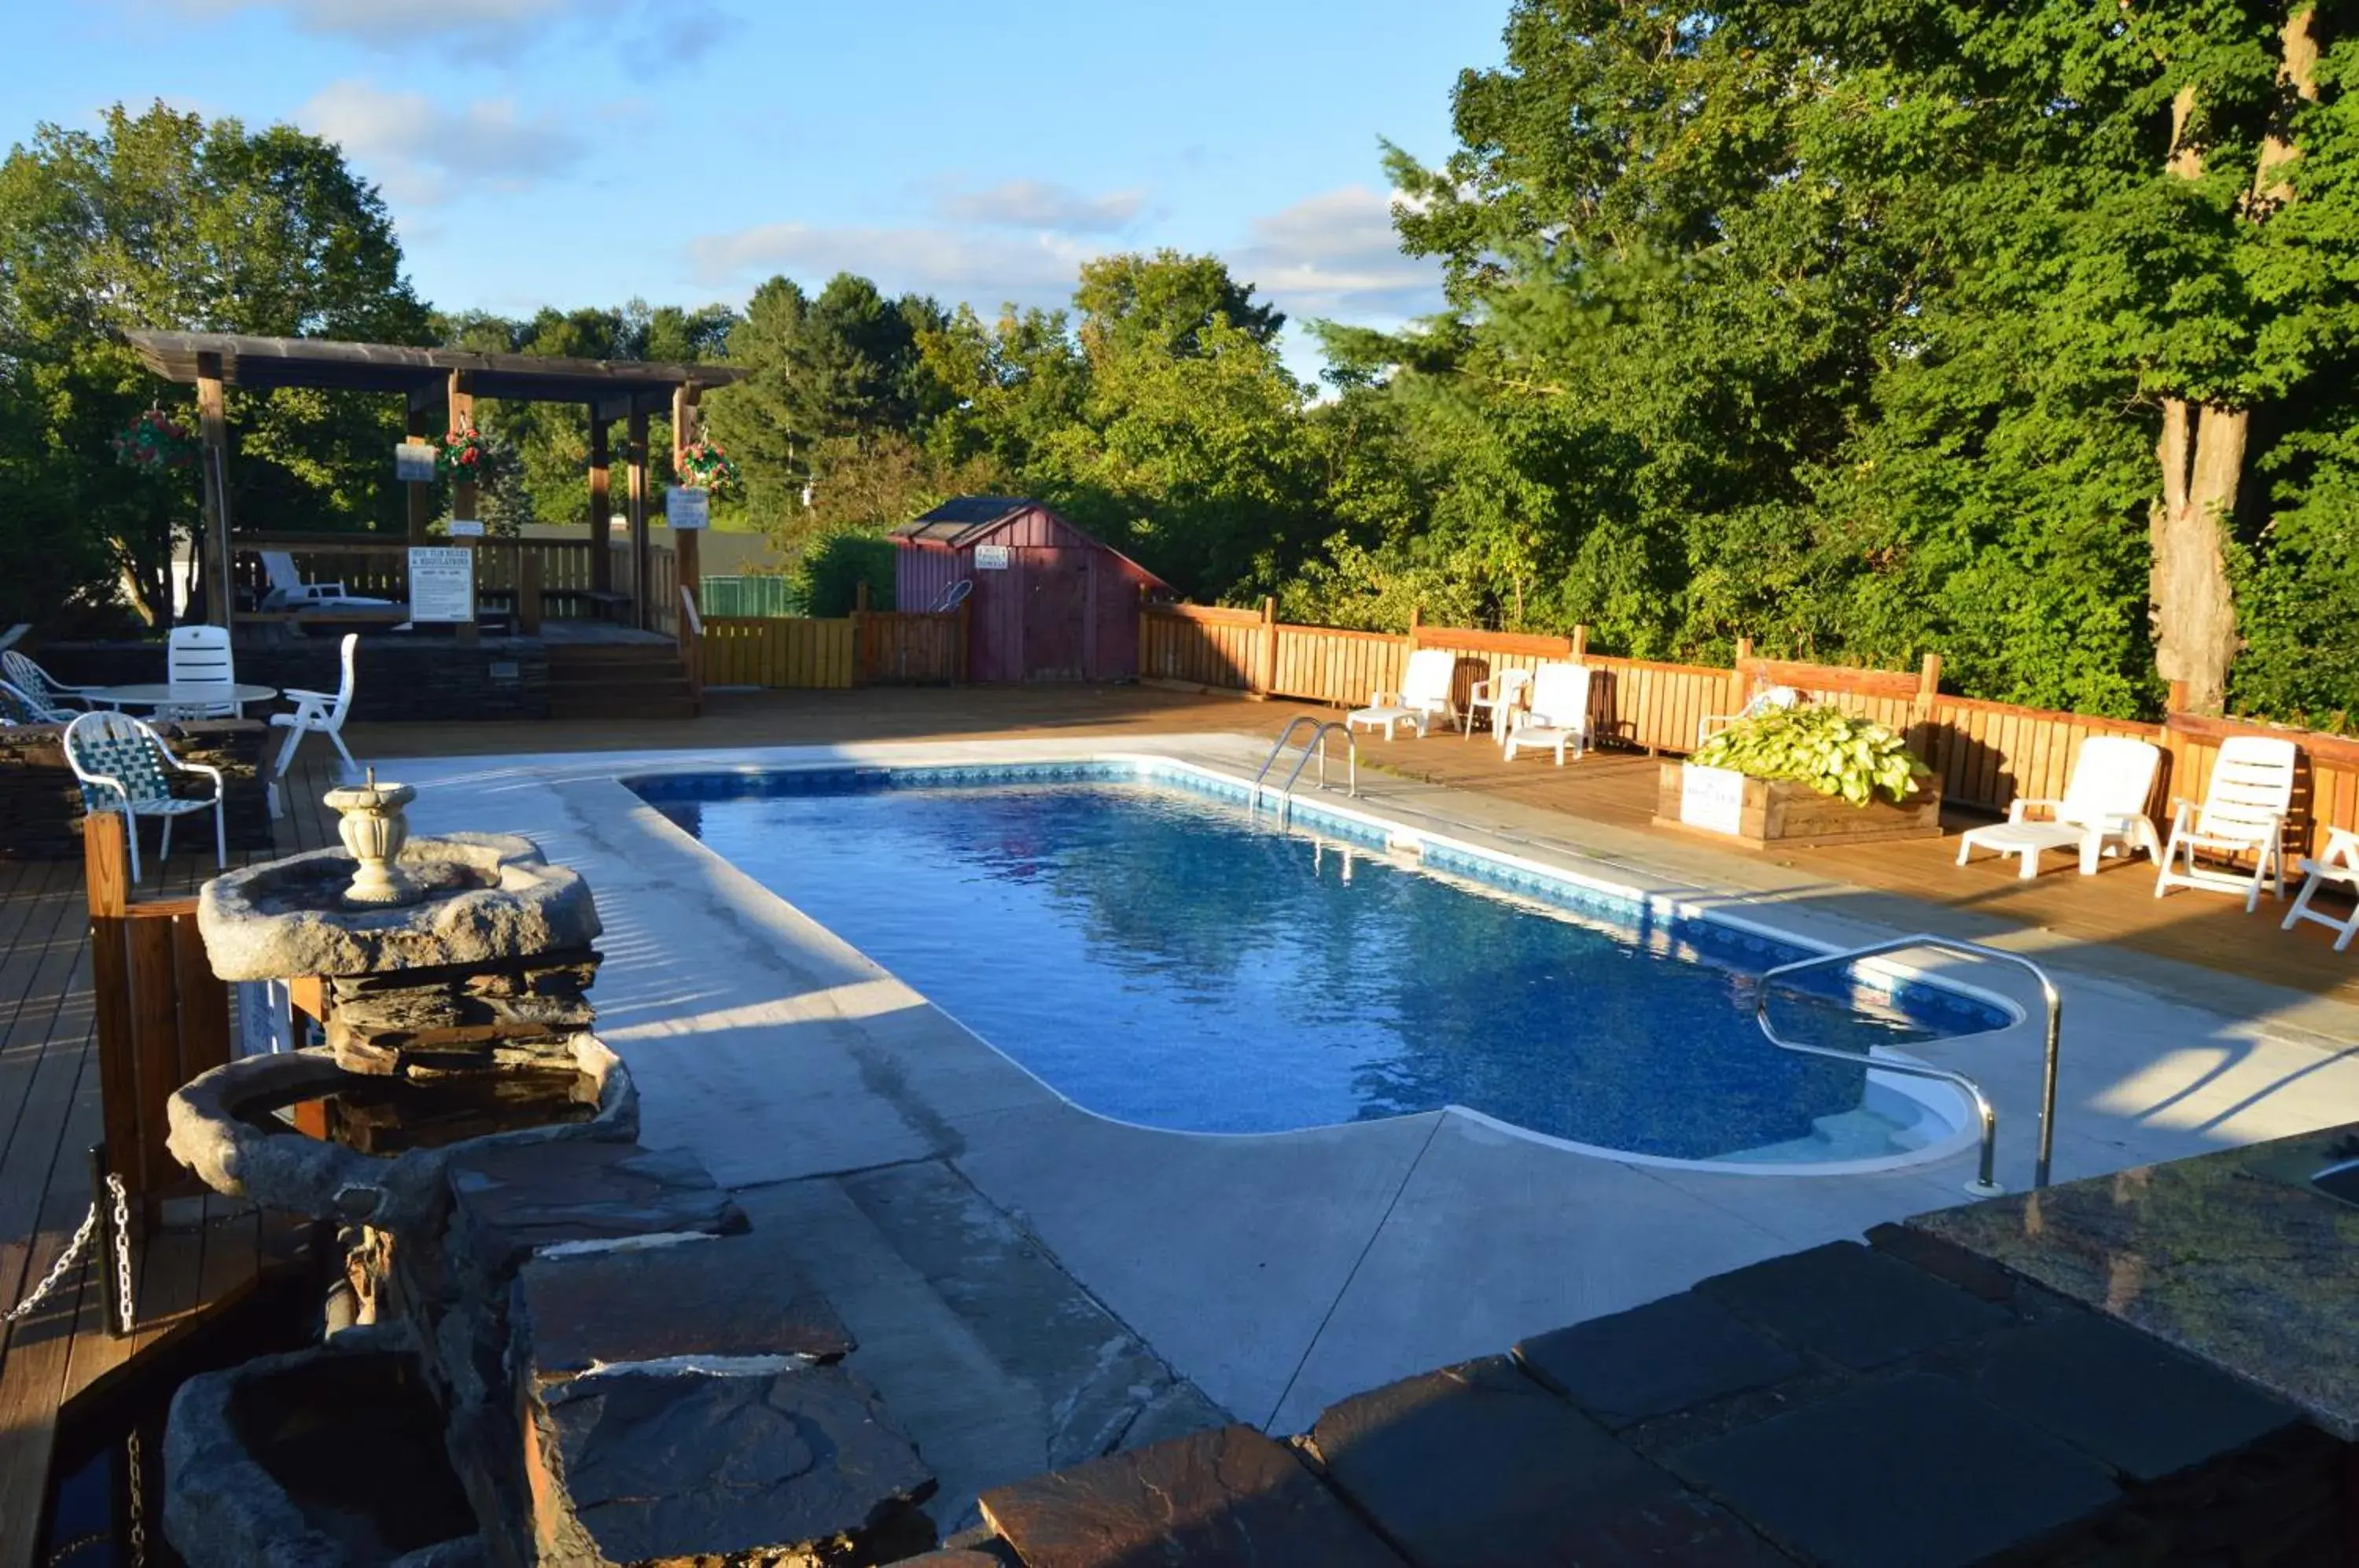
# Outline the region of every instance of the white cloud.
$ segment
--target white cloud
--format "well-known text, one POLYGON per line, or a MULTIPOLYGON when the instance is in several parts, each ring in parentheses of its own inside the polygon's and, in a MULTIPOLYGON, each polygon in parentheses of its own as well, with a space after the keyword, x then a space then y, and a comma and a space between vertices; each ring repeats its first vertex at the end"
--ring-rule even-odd
POLYGON ((1248 243, 1227 255, 1234 275, 1279 302, 1293 317, 1323 316, 1363 321, 1394 321, 1440 308, 1439 264, 1401 254, 1392 221, 1393 198, 1364 186, 1352 185, 1317 194, 1253 222, 1248 243))
POLYGON ((820 226, 796 223, 776 223, 691 239, 686 249, 690 265, 700 281, 711 286, 748 285, 771 273, 784 272, 810 286, 841 270, 866 276, 888 292, 917 289, 987 311, 1000 303, 1060 305, 1069 301, 1081 263, 1103 249, 1052 232, 1016 236, 940 227, 820 226))
POLYGON ((1074 234, 1108 233, 1122 230, 1136 218, 1145 203, 1143 190, 1125 190, 1093 196, 1053 183, 1027 179, 1010 180, 982 191, 951 191, 938 202, 941 215, 954 222, 1074 234))
POLYGON ((419 92, 382 90, 364 81, 343 81, 325 88, 297 111, 295 117, 302 126, 340 145, 355 168, 378 181, 394 202, 415 206, 432 205, 475 188, 513 192, 570 170, 588 153, 588 142, 577 133, 548 117, 524 115, 511 99, 484 99, 455 106, 440 104, 419 92))
POLYGON ((709 0, 162 0, 169 9, 201 20, 253 12, 274 15, 305 34, 351 39, 383 49, 412 49, 461 39, 511 48, 567 30, 619 36, 626 54, 641 60, 677 60, 704 52, 715 40, 724 20, 709 0))

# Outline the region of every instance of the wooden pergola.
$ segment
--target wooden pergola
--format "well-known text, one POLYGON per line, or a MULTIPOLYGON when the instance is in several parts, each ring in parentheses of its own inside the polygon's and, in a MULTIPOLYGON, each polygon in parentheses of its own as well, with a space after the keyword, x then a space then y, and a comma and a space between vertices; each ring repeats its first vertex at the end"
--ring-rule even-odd
MULTIPOLYGON (((611 593, 613 569, 606 539, 612 512, 610 426, 625 420, 625 504, 635 585, 648 583, 648 438, 649 416, 669 408, 675 452, 693 437, 701 392, 740 379, 740 370, 714 365, 609 361, 335 341, 181 332, 129 332, 123 335, 148 369, 169 382, 196 387, 203 463, 203 514, 218 556, 207 568, 224 587, 208 597, 211 619, 229 624, 233 555, 224 387, 299 387, 402 395, 406 400, 407 430, 411 439, 434 439, 473 413, 476 398, 573 403, 586 409, 588 430, 588 517, 593 592, 611 593)), ((424 545, 435 509, 428 483, 408 485, 408 539, 424 545)), ((674 536, 679 582, 694 591, 699 582, 698 535, 686 529, 674 536)), ((451 515, 465 518, 475 512, 475 485, 455 485, 451 515)), ((633 623, 645 628, 653 610, 643 589, 635 595, 633 623)))

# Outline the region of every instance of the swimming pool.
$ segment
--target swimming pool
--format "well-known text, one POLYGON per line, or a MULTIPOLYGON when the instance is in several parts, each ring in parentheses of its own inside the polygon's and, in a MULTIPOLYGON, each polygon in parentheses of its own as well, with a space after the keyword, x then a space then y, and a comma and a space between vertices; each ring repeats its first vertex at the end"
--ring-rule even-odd
POLYGON ((1540 1136, 1646 1158, 1777 1165, 1893 1159, 1952 1137, 1961 1121, 1946 1094, 1870 1071, 1869 1048, 2001 1027, 2010 1016, 1951 988, 1917 983, 1870 996, 1780 997, 1782 1030, 1863 1053, 1856 1063, 1793 1055, 1767 1046, 1754 1025, 1750 975, 1810 951, 1724 922, 1686 917, 1462 848, 1429 844, 1420 861, 1387 851, 1381 826, 1306 803, 1288 829, 1244 811, 1234 786, 1183 768, 1096 762, 979 768, 810 769, 648 777, 625 782, 709 847, 880 964, 1076 1104, 1119 1121, 1205 1134, 1273 1132, 1462 1106, 1540 1136))

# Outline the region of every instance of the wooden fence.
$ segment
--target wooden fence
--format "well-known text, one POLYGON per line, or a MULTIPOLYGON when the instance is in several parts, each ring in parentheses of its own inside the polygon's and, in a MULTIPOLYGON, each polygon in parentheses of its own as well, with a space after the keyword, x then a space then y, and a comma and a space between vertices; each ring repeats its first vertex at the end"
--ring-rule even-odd
POLYGON ((701 671, 705 685, 748 685, 778 688, 848 688, 855 684, 855 655, 853 623, 850 618, 704 617, 701 671))
MULTIPOLYGON (((408 543, 407 539, 335 535, 278 534, 234 537, 235 567, 240 585, 259 597, 269 586, 260 551, 283 550, 291 555, 299 576, 305 582, 338 582, 352 594, 408 602, 408 543)), ((551 601, 553 614, 570 605, 587 613, 575 597, 591 590, 591 542, 586 540, 484 539, 474 541, 478 590, 514 591, 524 585, 528 561, 538 562, 541 591, 570 597, 551 601)))
POLYGON ((968 610, 963 604, 950 613, 858 611, 851 617, 855 640, 858 678, 862 684, 940 684, 962 682, 967 678, 968 610))
POLYGON ((1410 650, 1436 647, 1458 654, 1457 693, 1506 668, 1527 669, 1548 659, 1577 659, 1593 668, 1593 720, 1601 736, 1651 751, 1682 755, 1697 746, 1703 719, 1735 713, 1756 690, 1792 685, 1811 702, 1862 714, 1907 735, 1911 747, 1941 779, 1945 801, 2003 813, 2017 798, 2052 799, 2062 795, 2082 745, 2093 735, 2131 735, 2163 746, 2167 759, 2148 809, 2166 826, 2173 798, 2201 799, 2223 739, 2234 735, 2274 735, 2296 741, 2304 759, 2288 837, 2297 854, 2320 848, 2330 827, 2359 828, 2359 740, 2180 713, 2157 723, 2029 708, 1941 693, 1937 654, 1913 670, 1871 670, 1756 658, 1743 642, 1734 667, 1694 665, 1590 654, 1583 627, 1569 637, 1413 625, 1402 635, 1279 623, 1267 602, 1261 610, 1153 605, 1141 611, 1141 679, 1189 687, 1344 705, 1364 705, 1374 691, 1397 690, 1410 650))

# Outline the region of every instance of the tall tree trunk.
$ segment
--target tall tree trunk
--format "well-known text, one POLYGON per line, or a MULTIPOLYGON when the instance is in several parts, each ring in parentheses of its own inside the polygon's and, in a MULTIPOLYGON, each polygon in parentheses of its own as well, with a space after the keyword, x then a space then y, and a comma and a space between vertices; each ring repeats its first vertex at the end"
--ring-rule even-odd
MULTIPOLYGON (((2158 671, 2168 681, 2183 682, 2190 709, 2216 713, 2224 707, 2229 670, 2240 647, 2224 543, 2239 501, 2250 418, 2249 410, 2166 397, 2158 451, 2162 493, 2150 510, 2150 604, 2158 671)), ((2291 197, 2284 167, 2299 154, 2282 112, 2273 119, 2261 148, 2245 214, 2258 223, 2291 197)), ((2312 7, 2301 5, 2281 25, 2279 81, 2294 99, 2315 100, 2318 46, 2311 27, 2312 7)), ((2174 98, 2168 173, 2191 180, 2202 174, 2202 149, 2188 134, 2196 102, 2192 87, 2181 87, 2174 98)))
POLYGON ((2167 397, 2158 451, 2164 490, 2150 514, 2151 570, 2150 587, 2158 671, 2168 681, 2185 683, 2187 705, 2197 712, 2218 712, 2224 704, 2228 670, 2239 645, 2223 540, 2240 484, 2249 416, 2244 411, 2167 397))

